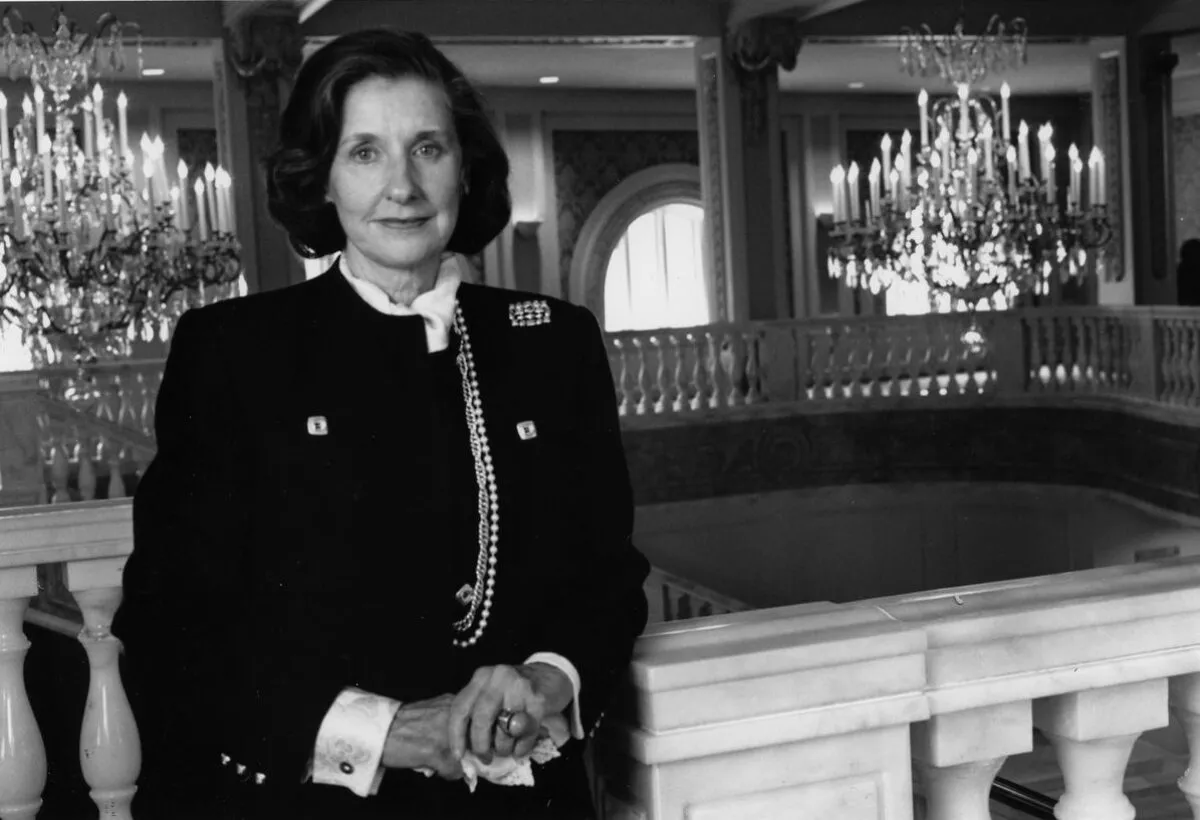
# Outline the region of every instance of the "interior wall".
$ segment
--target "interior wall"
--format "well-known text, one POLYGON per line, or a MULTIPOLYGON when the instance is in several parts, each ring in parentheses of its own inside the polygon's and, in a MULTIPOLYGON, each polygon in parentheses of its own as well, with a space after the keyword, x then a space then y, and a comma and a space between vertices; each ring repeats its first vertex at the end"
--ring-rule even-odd
POLYGON ((1070 571, 1184 554, 1200 554, 1200 519, 1164 512, 1107 491, 1063 486, 964 482, 920 484, 854 485, 732 496, 638 507, 635 542, 654 565, 752 605, 766 607, 822 600, 841 602, 932 589, 1070 571))
MULTIPOLYGON (((511 234, 500 241, 503 275, 494 278, 517 283, 524 290, 539 282, 541 293, 565 297, 574 247, 580 229, 600 198, 632 173, 661 162, 699 162, 695 95, 690 91, 640 91, 484 89, 499 124, 513 164, 514 213, 536 214, 541 224, 537 234, 542 270, 534 277, 527 270, 513 271, 511 234)), ((806 295, 785 309, 785 315, 817 315, 842 312, 872 312, 875 308, 868 300, 858 304, 829 295, 830 286, 818 248, 817 219, 831 210, 828 178, 833 165, 847 160, 849 133, 889 131, 897 142, 904 129, 916 132, 919 127, 916 99, 907 95, 785 94, 780 97, 780 117, 786 146, 789 212, 802 220, 792 235, 797 249, 790 259, 792 290, 806 295)), ((1090 96, 1083 95, 1012 97, 1013 123, 1026 119, 1031 127, 1052 120, 1062 153, 1074 141, 1084 150, 1091 142, 1090 96)), ((1060 182, 1066 184, 1067 163, 1059 163, 1060 182)))

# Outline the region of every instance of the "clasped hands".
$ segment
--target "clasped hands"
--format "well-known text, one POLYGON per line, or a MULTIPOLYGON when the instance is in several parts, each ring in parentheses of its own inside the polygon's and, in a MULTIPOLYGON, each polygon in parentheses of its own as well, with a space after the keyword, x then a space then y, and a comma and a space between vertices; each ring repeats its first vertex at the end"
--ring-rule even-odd
POLYGON ((467 750, 486 763, 494 756, 519 758, 529 755, 540 737, 542 720, 565 710, 574 695, 570 680, 560 669, 550 664, 534 663, 519 666, 499 665, 478 668, 467 685, 456 695, 444 694, 431 699, 404 704, 398 711, 391 725, 383 752, 382 765, 386 768, 431 770, 445 779, 454 780, 463 777, 461 761, 467 750), (497 717, 503 709, 516 714, 506 732, 497 725, 497 717))

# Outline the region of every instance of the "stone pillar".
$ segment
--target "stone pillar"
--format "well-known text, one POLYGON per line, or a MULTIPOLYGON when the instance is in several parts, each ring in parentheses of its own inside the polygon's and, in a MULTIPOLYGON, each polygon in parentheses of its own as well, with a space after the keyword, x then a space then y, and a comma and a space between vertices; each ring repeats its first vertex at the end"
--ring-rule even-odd
POLYGON ((1097 263, 1097 302, 1103 305, 1134 305, 1133 250, 1129 235, 1129 226, 1132 220, 1128 183, 1130 176, 1130 156, 1128 150, 1128 89, 1124 70, 1127 62, 1123 39, 1114 38, 1093 41, 1092 78, 1092 111, 1094 143, 1104 154, 1107 166, 1106 185, 1108 207, 1106 211, 1114 234, 1108 245, 1095 251, 1097 263))
POLYGON ((1179 59, 1170 50, 1170 36, 1157 34, 1130 38, 1126 42, 1126 67, 1128 88, 1131 176, 1134 292, 1137 304, 1175 304, 1177 299, 1175 270, 1178 253, 1175 239, 1172 129, 1172 73, 1179 59))
POLYGON ((214 46, 214 86, 219 154, 233 176, 235 222, 240 238, 248 288, 252 292, 271 290, 304 281, 303 263, 290 247, 285 233, 271 220, 267 210, 266 185, 263 162, 276 145, 281 115, 293 79, 302 61, 302 36, 299 29, 298 6, 290 3, 226 4, 227 16, 224 40, 214 46))
POLYGON ((695 46, 701 162, 707 232, 706 259, 713 283, 714 315, 719 319, 738 321, 788 317, 791 309, 785 212, 785 179, 778 102, 778 71, 793 69, 801 42, 795 19, 766 17, 744 23, 725 41, 715 38, 703 39, 695 46))

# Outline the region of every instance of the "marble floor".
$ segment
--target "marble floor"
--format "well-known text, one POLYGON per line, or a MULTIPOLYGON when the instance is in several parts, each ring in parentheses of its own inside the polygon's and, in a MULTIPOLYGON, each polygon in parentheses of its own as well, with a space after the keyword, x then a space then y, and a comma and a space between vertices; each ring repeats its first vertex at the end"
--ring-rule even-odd
MULTIPOLYGON (((1188 758, 1186 743, 1182 730, 1176 724, 1167 728, 1143 735, 1135 746, 1126 771, 1125 792, 1135 807, 1137 820, 1192 820, 1193 816, 1186 800, 1175 783, 1186 769, 1188 758)), ((1034 750, 1030 753, 1009 758, 1000 772, 1000 776, 1056 800, 1063 793, 1063 783, 1053 748, 1041 734, 1035 732, 1034 750)), ((991 801, 992 820, 1029 820, 1030 815, 991 801)), ((918 818, 924 816, 918 799, 918 818)))

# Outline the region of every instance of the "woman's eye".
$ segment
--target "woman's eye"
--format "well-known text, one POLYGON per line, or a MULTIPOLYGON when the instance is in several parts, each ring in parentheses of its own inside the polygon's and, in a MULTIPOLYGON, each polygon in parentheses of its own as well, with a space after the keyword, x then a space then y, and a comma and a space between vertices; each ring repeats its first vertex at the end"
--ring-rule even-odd
POLYGON ((375 157, 375 149, 371 146, 360 146, 353 149, 351 153, 352 158, 359 161, 368 161, 375 157))
POLYGON ((426 158, 435 158, 441 155, 443 151, 440 145, 432 143, 423 143, 416 148, 416 153, 420 156, 426 158))

